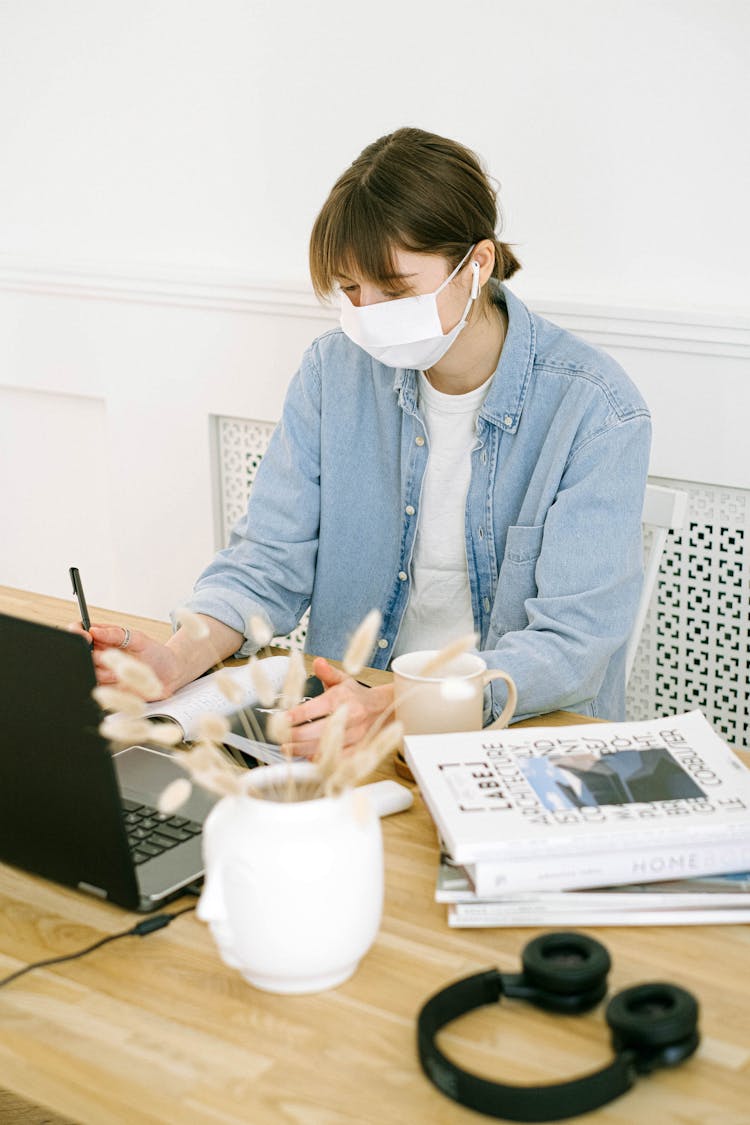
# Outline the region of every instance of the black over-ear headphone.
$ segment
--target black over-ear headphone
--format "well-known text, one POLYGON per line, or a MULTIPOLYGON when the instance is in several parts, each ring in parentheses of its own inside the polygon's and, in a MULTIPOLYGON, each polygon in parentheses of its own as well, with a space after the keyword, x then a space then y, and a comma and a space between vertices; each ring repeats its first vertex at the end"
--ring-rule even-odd
POLYGON ((486 1080, 457 1066, 439 1050, 435 1040, 437 1032, 455 1018, 479 1006, 499 1001, 502 996, 524 999, 544 1009, 565 1014, 578 1014, 595 1006, 605 995, 611 962, 607 950, 597 941, 574 931, 544 934, 528 943, 522 953, 522 972, 517 974, 488 970, 458 981, 435 994, 425 1003, 418 1016, 418 1052, 424 1072, 443 1093, 465 1106, 495 1117, 528 1122, 552 1121, 589 1112, 631 1089, 638 1076, 662 1067, 674 1067, 692 1055, 699 1044, 697 1000, 687 991, 668 983, 650 983, 633 986, 612 997, 605 1012, 616 1057, 599 1071, 566 1082, 537 1086, 516 1086, 486 1080))

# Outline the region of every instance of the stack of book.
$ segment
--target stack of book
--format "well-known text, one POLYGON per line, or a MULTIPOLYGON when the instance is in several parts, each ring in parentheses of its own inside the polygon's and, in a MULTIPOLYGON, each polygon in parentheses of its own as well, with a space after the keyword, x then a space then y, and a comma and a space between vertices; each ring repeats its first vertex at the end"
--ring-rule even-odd
POLYGON ((443 850, 437 878, 436 900, 447 903, 450 926, 625 925, 695 924, 750 921, 750 772, 698 711, 680 716, 633 723, 614 723, 406 737, 405 755, 437 828, 443 850))

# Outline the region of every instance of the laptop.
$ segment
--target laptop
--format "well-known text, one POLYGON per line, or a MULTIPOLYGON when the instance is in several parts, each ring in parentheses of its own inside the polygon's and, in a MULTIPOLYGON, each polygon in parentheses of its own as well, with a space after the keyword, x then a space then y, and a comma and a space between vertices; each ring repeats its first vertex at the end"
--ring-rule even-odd
POLYGON ((166 751, 137 745, 114 752, 97 731, 103 714, 90 694, 96 682, 88 642, 79 635, 0 613, 0 860, 132 910, 154 911, 202 877, 201 827, 216 798, 197 789, 173 817, 157 813, 158 796, 173 779, 186 776, 166 751))

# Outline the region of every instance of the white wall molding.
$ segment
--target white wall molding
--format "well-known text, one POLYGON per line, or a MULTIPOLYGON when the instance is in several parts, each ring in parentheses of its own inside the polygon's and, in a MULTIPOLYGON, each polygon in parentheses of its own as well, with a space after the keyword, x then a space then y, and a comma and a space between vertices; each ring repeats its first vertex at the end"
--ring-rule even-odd
POLYGON ((91 263, 50 264, 31 259, 8 259, 0 254, 0 290, 43 295, 133 302, 220 311, 242 312, 264 315, 319 318, 330 322, 338 316, 336 308, 325 308, 319 303, 311 289, 300 284, 259 282, 230 272, 212 269, 190 270, 176 266, 140 268, 117 264, 91 263))
POLYGON ((731 313, 639 307, 617 304, 608 306, 586 301, 563 301, 530 298, 527 303, 536 311, 561 326, 606 348, 622 347, 738 358, 750 358, 750 318, 731 313))
MULTIPOLYGON (((115 263, 55 263, 0 255, 0 291, 101 300, 132 302, 263 315, 312 318, 329 325, 337 320, 337 308, 320 304, 311 289, 302 283, 264 282, 227 271, 176 267, 139 267, 115 263)), ((563 300, 532 295, 523 297, 536 312, 606 348, 624 347, 750 360, 750 318, 728 310, 679 309, 599 303, 585 298, 563 300)))

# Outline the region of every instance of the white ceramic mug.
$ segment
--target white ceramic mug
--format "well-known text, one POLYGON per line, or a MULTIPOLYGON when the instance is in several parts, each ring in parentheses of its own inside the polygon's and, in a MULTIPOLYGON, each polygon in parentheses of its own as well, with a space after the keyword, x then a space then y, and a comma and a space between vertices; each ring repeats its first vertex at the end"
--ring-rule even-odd
POLYGON ((435 674, 424 676, 422 671, 436 654, 437 649, 403 654, 392 661, 391 667, 394 679, 396 716, 404 725, 405 734, 427 734, 478 730, 482 729, 484 703, 484 686, 496 679, 501 679, 507 684, 508 698, 501 714, 487 729, 501 729, 507 726, 515 710, 517 699, 516 687, 512 679, 505 671, 488 669, 482 657, 472 653, 462 653, 435 674))

